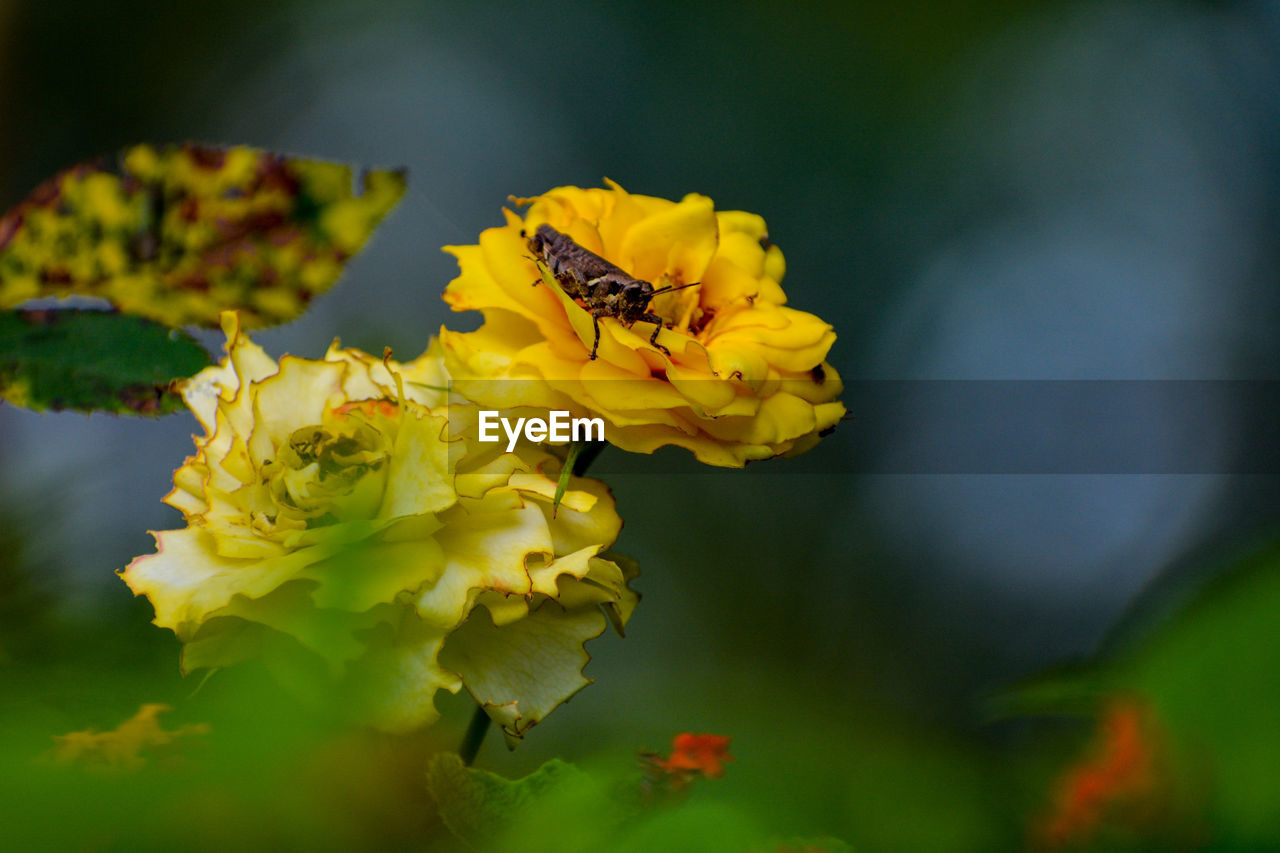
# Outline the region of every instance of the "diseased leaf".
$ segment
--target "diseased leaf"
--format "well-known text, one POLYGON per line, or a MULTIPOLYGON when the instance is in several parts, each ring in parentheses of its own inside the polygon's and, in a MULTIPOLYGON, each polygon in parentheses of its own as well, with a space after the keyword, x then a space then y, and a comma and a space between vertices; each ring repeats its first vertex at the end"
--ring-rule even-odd
POLYGON ((84 295, 104 298, 123 311, 173 326, 192 324, 217 326, 220 311, 237 308, 247 328, 292 320, 337 280, 346 261, 355 254, 405 191, 404 174, 396 171, 370 171, 363 174, 361 194, 355 195, 350 166, 288 157, 248 147, 221 148, 188 144, 168 147, 136 146, 113 156, 72 167, 50 179, 0 219, 0 308, 10 308, 32 298, 84 295))
POLYGON ((66 409, 152 415, 163 414, 183 408, 182 397, 170 391, 170 381, 194 374, 211 362, 208 352, 188 335, 140 318, 97 310, 0 311, 0 398, 31 409, 66 409))

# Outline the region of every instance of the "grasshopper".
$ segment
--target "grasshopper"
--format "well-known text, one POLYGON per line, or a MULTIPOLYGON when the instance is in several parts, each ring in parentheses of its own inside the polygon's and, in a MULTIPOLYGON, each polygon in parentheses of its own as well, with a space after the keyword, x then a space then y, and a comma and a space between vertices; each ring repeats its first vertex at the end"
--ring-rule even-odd
POLYGON ((596 359, 600 338, 599 320, 603 317, 614 317, 628 328, 638 322, 646 322, 655 324, 649 343, 669 356, 671 352, 655 340, 666 323, 663 318, 646 310, 653 297, 662 293, 694 286, 700 283, 656 288, 649 282, 635 278, 620 268, 578 244, 568 236, 543 223, 532 236, 527 237, 527 246, 537 260, 544 264, 570 297, 581 302, 592 314, 595 340, 589 358, 596 359))

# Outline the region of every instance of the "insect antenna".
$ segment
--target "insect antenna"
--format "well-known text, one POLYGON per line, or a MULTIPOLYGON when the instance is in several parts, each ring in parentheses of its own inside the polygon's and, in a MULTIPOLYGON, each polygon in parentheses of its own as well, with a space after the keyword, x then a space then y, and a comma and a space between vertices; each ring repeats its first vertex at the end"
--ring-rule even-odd
POLYGON ((678 286, 669 286, 655 290, 649 295, 654 296, 667 292, 678 290, 700 285, 702 282, 697 282, 678 286))

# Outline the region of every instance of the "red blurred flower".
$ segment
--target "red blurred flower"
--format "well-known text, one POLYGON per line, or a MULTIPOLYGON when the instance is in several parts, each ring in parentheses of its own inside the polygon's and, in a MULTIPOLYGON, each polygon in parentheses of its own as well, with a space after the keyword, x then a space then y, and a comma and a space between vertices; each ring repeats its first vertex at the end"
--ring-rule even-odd
POLYGON ((727 753, 731 738, 727 736, 681 733, 674 738, 672 755, 661 764, 668 772, 674 773, 687 771, 703 775, 709 778, 720 778, 724 773, 724 763, 735 760, 727 753))
POLYGON ((646 778, 642 788, 647 798, 680 792, 695 778, 720 778, 724 773, 724 764, 735 759, 727 753, 731 737, 706 734, 681 733, 674 738, 672 752, 668 759, 658 754, 648 752, 640 754, 645 766, 646 778))
POLYGON ((1068 769, 1059 779, 1051 812, 1041 826, 1042 839, 1050 848, 1088 839, 1113 811, 1140 802, 1153 792, 1156 781, 1157 746, 1150 717, 1143 705, 1132 698, 1115 699, 1103 710, 1099 724, 1100 739, 1092 755, 1068 769))

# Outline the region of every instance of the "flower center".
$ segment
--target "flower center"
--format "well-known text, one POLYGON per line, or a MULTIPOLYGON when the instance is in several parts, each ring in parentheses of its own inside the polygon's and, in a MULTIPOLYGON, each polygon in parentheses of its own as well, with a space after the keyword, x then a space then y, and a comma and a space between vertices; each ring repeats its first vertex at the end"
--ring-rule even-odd
POLYGON ((368 419, 359 410, 335 412, 323 424, 304 427, 291 433, 279 451, 277 459, 263 467, 270 489, 281 514, 286 517, 303 520, 310 527, 361 518, 371 518, 377 512, 385 485, 387 462, 392 450, 394 434, 386 429, 378 429, 370 420, 384 421, 379 426, 393 426, 395 421, 384 416, 368 419))
MULTIPOLYGON (((678 290, 673 290, 655 295, 649 307, 651 312, 663 318, 665 327, 672 330, 696 336, 710 315, 705 313, 700 305, 701 287, 684 287, 678 290)), ((657 287, 680 287, 681 282, 664 275, 657 287)))

